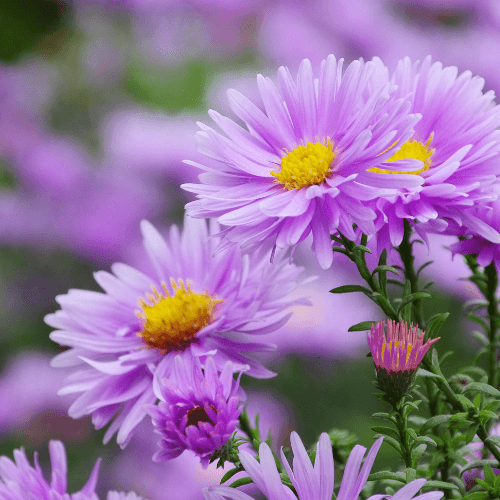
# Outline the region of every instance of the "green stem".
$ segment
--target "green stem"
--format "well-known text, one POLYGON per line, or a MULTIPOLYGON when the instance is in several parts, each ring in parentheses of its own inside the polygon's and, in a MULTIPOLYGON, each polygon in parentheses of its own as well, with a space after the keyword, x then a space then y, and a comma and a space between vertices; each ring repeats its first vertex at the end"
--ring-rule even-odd
POLYGON ((240 429, 248 436, 250 443, 254 449, 258 453, 259 451, 259 446, 262 440, 261 439, 260 434, 257 428, 252 428, 246 409, 239 416, 240 429))
POLYGON ((489 331, 488 334, 489 343, 488 348, 488 383, 493 386, 496 387, 498 383, 497 374, 497 345, 498 341, 496 333, 497 329, 498 307, 498 302, 496 298, 496 292, 498 285, 498 275, 494 264, 493 262, 485 268, 484 272, 487 279, 487 293, 486 298, 488 302, 489 331))
MULTIPOLYGON (((406 279, 409 280, 411 287, 411 292, 414 293, 418 292, 418 278, 415 271, 414 262, 413 249, 410 240, 412 233, 412 229, 410 224, 406 219, 404 222, 404 234, 403 239, 398 249, 404 267, 406 279)), ((422 301, 419 299, 414 301, 414 305, 413 309, 415 314, 415 320, 421 330, 425 330, 425 325, 422 306, 422 301)))
POLYGON ((393 409, 396 414, 396 425, 400 438, 400 442, 402 447, 402 451, 404 455, 405 466, 409 469, 412 465, 411 456, 411 452, 409 440, 409 435, 407 431, 408 426, 407 417, 404 416, 404 397, 398 402, 393 405, 393 409))

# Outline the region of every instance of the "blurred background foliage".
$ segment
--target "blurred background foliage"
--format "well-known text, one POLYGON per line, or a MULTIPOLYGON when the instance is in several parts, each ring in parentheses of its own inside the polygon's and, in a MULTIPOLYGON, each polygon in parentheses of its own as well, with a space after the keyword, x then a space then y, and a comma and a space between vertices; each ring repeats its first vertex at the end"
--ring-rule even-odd
MULTIPOLYGON (((314 0, 289 2, 252 0, 214 2, 173 0, 89 1, 1 0, 0 15, 0 454, 11 456, 13 448, 25 446, 29 457, 37 449, 45 466, 48 460, 47 443, 52 437, 64 440, 69 454, 69 492, 82 487, 97 456, 105 457, 101 488, 131 488, 155 500, 161 498, 116 464, 121 453, 115 444, 102 445, 103 431, 94 432, 89 419, 74 421, 65 415, 69 402, 57 403, 57 376, 38 369, 29 355, 46 356, 46 362, 61 349, 49 340, 50 328, 43 322, 44 315, 57 309, 54 297, 72 288, 99 290, 91 274, 119 259, 140 266, 145 258, 140 248, 139 221, 146 217, 163 229, 172 223, 182 224, 183 205, 191 198, 177 186, 194 179, 197 173, 182 163, 182 158, 198 159, 193 136, 198 118, 208 122, 207 109, 213 107, 228 113, 224 90, 233 86, 255 99, 257 72, 273 76, 278 65, 287 64, 295 72, 302 57, 310 57, 315 65, 331 52, 346 59, 379 56, 392 68, 400 57, 422 58, 429 53, 444 63, 485 76, 487 90, 500 87, 500 12, 497 1, 314 0)), ((362 445, 371 446, 370 414, 381 409, 378 400, 372 395, 374 370, 363 333, 347 333, 348 326, 378 314, 360 299, 349 297, 351 306, 339 306, 338 297, 327 296, 333 285, 357 282, 351 268, 341 261, 322 278, 313 299, 326 318, 315 322, 306 311, 296 311, 300 320, 274 337, 279 349, 268 363, 279 375, 271 380, 244 379, 243 387, 256 397, 269 392, 278 409, 268 418, 277 444, 286 444, 290 430, 296 429, 307 444, 312 444, 321 432, 336 427, 354 432, 362 445)), ((427 315, 447 310, 452 311, 439 346, 440 352, 456 351, 448 362, 450 369, 472 361, 472 350, 460 303, 476 294, 472 286, 455 282, 466 270, 442 248, 447 242, 436 241, 439 263, 426 272, 435 280, 436 300, 426 302, 427 315)), ((395 455, 384 445, 375 464, 378 469, 395 462, 395 455)), ((310 273, 318 271, 308 250, 298 256, 310 273)), ((200 487, 221 477, 213 474, 200 480, 200 487)), ((184 494, 171 491, 168 499, 185 498, 184 494)), ((135 472, 142 475, 149 465, 143 462, 135 472)), ((175 466, 162 463, 164 472, 175 466)))

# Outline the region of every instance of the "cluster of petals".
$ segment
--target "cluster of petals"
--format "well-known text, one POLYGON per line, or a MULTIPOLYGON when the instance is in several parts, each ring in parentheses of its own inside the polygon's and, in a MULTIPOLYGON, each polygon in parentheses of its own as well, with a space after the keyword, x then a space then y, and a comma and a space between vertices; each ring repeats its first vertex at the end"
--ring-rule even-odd
MULTIPOLYGON (((404 230, 403 223, 405 219, 411 221, 416 229, 424 238, 427 231, 436 232, 446 231, 449 224, 466 228, 495 243, 500 243, 500 233, 476 216, 474 211, 496 199, 497 195, 490 187, 497 180, 500 170, 498 155, 500 148, 500 106, 494 104, 495 95, 493 91, 483 93, 484 79, 476 76, 467 71, 459 75, 456 67, 445 67, 428 57, 421 63, 412 63, 408 57, 400 61, 394 74, 387 79, 397 86, 397 95, 408 96, 411 101, 411 112, 420 114, 421 118, 415 125, 412 139, 428 145, 429 163, 424 171, 394 176, 393 162, 387 162, 380 168, 381 172, 369 172, 369 185, 394 188, 392 193, 388 192, 377 200, 377 238, 379 247, 388 248, 401 243, 404 230)), ((420 170, 424 165, 420 162, 420 170)))
MULTIPOLYGON (((62 442, 53 440, 49 442, 49 449, 51 465, 51 480, 50 484, 45 480, 35 452, 34 468, 29 462, 23 449, 14 451, 14 461, 4 456, 0 457, 0 500, 100 500, 95 492, 98 475, 100 458, 96 463, 87 482, 80 491, 72 494, 67 493, 67 461, 65 449, 62 442)), ((127 493, 110 491, 107 495, 107 500, 143 500, 134 493, 127 493)))
POLYGON ((302 270, 284 260, 271 264, 263 251, 243 256, 237 247, 213 256, 216 244, 210 236, 220 231, 216 222, 211 222, 210 231, 205 222, 187 217, 182 233, 173 225, 167 242, 150 223, 143 221, 141 226, 145 247, 154 271, 148 275, 125 264, 117 263, 112 266, 112 273, 98 271, 94 277, 105 293, 71 289, 68 294, 56 297, 62 309, 46 317, 46 322, 57 330, 51 333, 52 340, 70 349, 56 356, 52 362, 53 366, 70 368, 70 374, 59 394, 81 393, 69 409, 69 415, 75 419, 91 414, 94 426, 99 429, 112 422, 104 436, 105 443, 118 431, 117 441, 123 448, 128 443, 132 431, 145 416, 144 405, 157 403, 153 389, 154 376, 160 379, 170 376, 175 356, 182 351, 201 358, 202 364, 211 354, 220 372, 228 359, 232 361, 235 371, 245 368, 248 375, 263 378, 273 376, 271 372, 244 353, 273 349, 270 343, 247 341, 253 336, 273 331, 285 323, 291 315, 284 312, 292 304, 309 302, 301 299, 290 300, 285 296, 295 288, 294 282, 302 270), (193 284, 194 290, 213 294, 219 301, 214 319, 196 332, 190 344, 170 350, 153 348, 140 336, 145 322, 136 315, 139 301, 155 288, 161 291, 163 282, 167 288, 171 279, 193 284))
POLYGON ((390 373, 405 372, 414 372, 418 367, 424 356, 433 344, 439 340, 438 338, 428 340, 425 344, 423 343, 425 332, 419 332, 418 326, 412 324, 408 327, 406 322, 398 322, 388 319, 371 325, 371 330, 368 334, 368 341, 370 350, 377 370, 383 370, 390 373))
MULTIPOLYGON (((394 143, 403 143, 408 140, 419 117, 409 113, 410 103, 405 98, 395 97, 396 87, 387 80, 385 67, 379 59, 367 62, 353 61, 342 75, 343 62, 330 55, 321 65, 319 76, 315 79, 311 63, 306 59, 301 64, 296 82, 286 67, 278 69, 279 89, 270 79, 259 75, 257 79, 264 111, 238 92, 229 89, 228 97, 232 110, 246 125, 247 129, 214 111, 208 113, 226 136, 201 123, 198 135, 201 152, 210 158, 205 165, 190 163, 206 171, 199 176, 201 184, 183 184, 183 189, 196 193, 199 199, 186 205, 187 213, 195 217, 215 217, 225 226, 223 246, 238 243, 244 251, 251 251, 269 238, 279 248, 294 247, 312 233, 315 252, 322 267, 327 268, 332 264, 331 235, 337 229, 351 236, 353 222, 367 234, 375 233, 376 211, 365 204, 385 191, 360 184, 371 176, 367 170, 377 167, 392 154, 389 150, 394 143), (322 181, 290 189, 275 179, 286 154, 310 143, 328 145, 333 154, 329 172, 322 181)), ((392 170, 415 170, 415 162, 403 160, 391 163, 392 170)), ((413 184, 419 184, 414 176, 408 176, 413 184)))
POLYGON ((157 406, 147 406, 146 411, 151 415, 155 430, 162 438, 159 444, 161 449, 153 457, 153 461, 166 461, 177 457, 186 450, 191 450, 200 457, 203 466, 208 465, 210 455, 221 448, 229 439, 235 430, 242 407, 240 403, 242 392, 239 386, 239 380, 233 381, 233 365, 229 360, 219 375, 213 358, 208 357, 203 371, 198 358, 175 356, 173 375, 168 379, 159 382, 157 389, 160 401, 157 406))
MULTIPOLYGON (((282 462, 300 500, 331 500, 334 490, 334 463, 330 439, 326 433, 321 434, 317 446, 316 457, 313 465, 305 448, 297 433, 291 432, 291 443, 294 456, 292 470, 282 450, 281 453, 282 462)), ((297 500, 291 489, 283 485, 272 453, 267 443, 262 443, 259 448, 260 463, 248 453, 241 451, 239 455, 242 464, 245 470, 260 491, 270 500, 297 500)), ((365 447, 358 445, 354 447, 348 459, 337 496, 337 500, 353 500, 358 498, 366 483, 378 451, 382 443, 383 438, 379 438, 370 449, 362 466, 361 465, 366 451, 365 447)), ((205 500, 222 500, 226 499, 241 500, 254 500, 250 496, 238 490, 224 486, 214 486, 204 490, 205 500)), ((404 487, 391 497, 386 495, 372 495, 369 500, 381 500, 387 498, 395 500, 411 500, 425 483, 425 479, 417 479, 404 487)), ((417 497, 420 500, 439 500, 444 494, 440 492, 430 492, 417 497)))
MULTIPOLYGON (((497 195, 487 188, 497 181, 500 168, 497 158, 500 147, 500 106, 494 105, 494 91, 483 92, 484 80, 467 72, 458 75, 457 67, 445 67, 426 58, 422 63, 412 64, 408 58, 401 60, 392 77, 378 57, 369 62, 353 61, 342 76, 342 63, 330 55, 322 64, 316 80, 309 60, 302 61, 296 82, 284 66, 278 70, 279 89, 270 79, 259 75, 257 80, 264 110, 234 90, 227 91, 231 109, 247 125, 247 129, 214 111, 208 112, 225 136, 201 123, 198 135, 201 152, 210 158, 205 165, 187 162, 205 171, 199 177, 201 184, 183 184, 183 188, 197 194, 198 199, 186 205, 187 212, 194 217, 215 217, 226 226, 222 248, 236 242, 247 252, 270 240, 276 247, 294 247, 312 232, 316 256, 324 269, 332 264, 330 235, 339 230, 354 240, 353 223, 366 234, 376 235, 379 249, 401 244, 407 219, 425 239, 427 232, 444 232, 450 224, 466 227, 492 242, 500 243, 500 233, 474 215, 473 208, 495 200, 497 195), (277 181, 276 176, 290 152, 311 143, 328 145, 334 154, 324 178, 311 177, 310 184, 287 185, 277 181), (413 142, 421 147, 421 153, 409 147, 413 142)), ((310 172, 305 161, 300 167, 310 172)))

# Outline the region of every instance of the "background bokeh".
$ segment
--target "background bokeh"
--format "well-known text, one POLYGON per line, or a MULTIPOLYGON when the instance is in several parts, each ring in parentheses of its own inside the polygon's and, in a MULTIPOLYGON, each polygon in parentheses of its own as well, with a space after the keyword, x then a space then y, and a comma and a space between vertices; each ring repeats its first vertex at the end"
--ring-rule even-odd
MULTIPOLYGON (((104 458, 100 489, 133 489, 152 500, 201 499, 201 487, 218 481, 221 471, 203 470, 189 453, 167 464, 153 464, 150 459, 156 445, 150 423, 145 421, 124 453, 115 444, 101 445, 103 431, 93 431, 89 418, 75 421, 65 415, 72 398, 55 395, 65 374, 48 366, 51 357, 61 349, 50 341, 43 316, 58 309, 54 297, 72 288, 98 289, 91 273, 120 260, 139 267, 146 265, 139 232, 139 220, 146 218, 163 230, 173 223, 182 224, 184 204, 191 199, 178 185, 196 180, 196 169, 182 163, 182 159, 201 160, 195 144, 196 120, 208 121, 208 108, 230 113, 224 92, 233 87, 259 103, 255 75, 260 72, 272 77, 280 64, 296 71, 302 58, 309 57, 315 67, 330 53, 346 59, 381 57, 392 70, 404 55, 416 60, 431 54, 435 59, 485 77, 485 89, 500 90, 500 1, 494 0, 54 0, 0 1, 0 454, 11 455, 14 447, 25 446, 29 456, 38 448, 43 464, 48 460, 47 443, 52 438, 63 439, 69 452, 69 491, 81 488, 97 455, 104 458)), ((310 297, 314 307, 297 306, 289 323, 271 336, 279 348, 266 361, 280 375, 267 381, 244 378, 243 384, 249 395, 250 414, 262 412, 261 427, 272 432, 277 445, 286 444, 290 431, 296 429, 308 445, 323 431, 337 426, 354 432, 365 447, 372 444, 369 415, 381 407, 372 392, 373 367, 363 333, 346 333, 351 324, 381 317, 362 295, 329 295, 329 288, 359 281, 350 265, 338 259, 329 271, 321 273, 307 244, 297 254, 297 261, 320 278, 295 292, 310 297)), ((457 280, 468 273, 463 263, 444 248, 451 239, 435 237, 429 252, 421 246, 419 261, 436 260, 425 273, 439 299, 426 304, 429 313, 452 310, 438 349, 456 351, 447 366, 450 370, 472 359, 471 326, 463 321, 460 303, 478 295, 472 283, 457 280)), ((395 462, 389 447, 382 447, 375 468, 395 462)))

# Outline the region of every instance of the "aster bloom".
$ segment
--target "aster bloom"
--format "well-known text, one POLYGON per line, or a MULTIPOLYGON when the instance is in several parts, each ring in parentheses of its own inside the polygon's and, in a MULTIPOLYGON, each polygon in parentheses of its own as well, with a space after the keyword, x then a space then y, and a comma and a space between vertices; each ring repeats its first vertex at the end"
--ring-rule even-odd
POLYGON ((148 221, 141 224, 146 249, 154 269, 150 276, 124 264, 113 264, 113 274, 102 271, 95 273, 95 279, 106 293, 70 289, 68 294, 56 297, 62 309, 46 317, 46 322, 58 330, 51 333, 52 340, 71 349, 56 356, 51 363, 57 367, 72 367, 72 371, 59 394, 82 393, 69 409, 69 415, 75 419, 90 414, 96 429, 104 427, 115 416, 103 439, 106 443, 118 431, 117 441, 122 447, 126 445, 134 428, 145 417, 144 404, 155 404, 157 397, 153 391, 153 378, 156 374, 159 380, 169 376, 176 355, 185 350, 205 360, 207 354, 212 356, 219 370, 231 359, 236 372, 248 367, 247 374, 261 378, 273 376, 271 372, 243 353, 273 349, 269 343, 245 341, 251 336, 271 332, 284 324, 291 314, 283 314, 289 305, 308 302, 303 300, 287 300, 286 296, 293 288, 300 269, 281 260, 273 266, 262 252, 243 256, 236 247, 213 257, 215 242, 209 236, 220 230, 215 222, 209 232, 205 221, 186 218, 184 231, 180 233, 176 226, 171 228, 168 244, 148 221))
POLYGON ((203 466, 207 466, 211 455, 227 443, 234 431, 240 414, 243 408, 240 404, 240 394, 239 379, 233 382, 233 364, 228 360, 219 376, 213 357, 208 357, 203 372, 198 358, 176 356, 173 375, 159 384, 157 396, 160 400, 158 406, 149 405, 146 410, 152 417, 155 430, 162 438, 159 444, 161 448, 153 457, 153 461, 165 461, 175 458, 188 449, 200 457, 203 466))
POLYGON ((500 106, 494 104, 494 91, 483 93, 484 80, 467 72, 458 75, 457 67, 442 67, 441 63, 432 63, 429 56, 422 63, 412 64, 409 58, 400 61, 391 81, 398 86, 398 94, 405 95, 411 94, 412 112, 422 114, 422 119, 415 125, 412 138, 405 142, 397 143, 390 149, 393 153, 380 168, 371 168, 358 177, 358 182, 373 186, 395 188, 394 192, 382 196, 377 202, 377 207, 381 214, 376 222, 378 246, 384 248, 400 245, 403 237, 405 219, 412 222, 418 233, 425 238, 427 231, 441 232, 447 229, 448 223, 464 227, 493 242, 500 243, 500 233, 474 215, 473 209, 497 199, 497 194, 487 187, 495 182, 500 172, 500 164, 497 158, 500 147, 500 106), (402 175, 391 166, 395 160, 419 160, 419 167, 402 175), (423 181, 418 185, 408 183, 409 177, 418 177, 423 181))
MULTIPOLYGON (((279 90, 271 80, 259 75, 257 80, 265 112, 236 91, 228 90, 228 98, 233 111, 247 126, 247 130, 213 110, 208 113, 226 136, 201 123, 197 134, 202 153, 215 160, 207 166, 186 162, 207 171, 199 176, 201 184, 184 184, 183 188, 197 194, 199 199, 186 205, 187 213, 195 217, 217 217, 220 223, 229 227, 222 233, 225 237, 220 248, 239 242, 243 251, 249 252, 269 240, 278 248, 294 247, 312 232, 316 256, 322 267, 329 268, 333 258, 330 235, 337 229, 351 236, 353 223, 369 234, 374 232, 375 211, 362 202, 379 196, 379 190, 358 185, 355 180, 359 173, 378 166, 392 154, 388 151, 395 142, 402 143, 409 139, 418 116, 408 115, 409 105, 404 98, 394 99, 395 87, 383 79, 386 71, 380 60, 352 62, 342 76, 342 60, 337 61, 332 55, 322 62, 319 77, 315 80, 311 64, 307 58, 302 62, 296 82, 286 67, 278 69, 279 90)), ((394 169, 411 171, 418 167, 419 161, 403 160, 394 163, 394 169)), ((415 176, 406 175, 410 184, 417 186, 423 182, 415 176)))
MULTIPOLYGON (((293 471, 281 450, 281 457, 289 477, 297 493, 299 500, 331 500, 334 490, 334 463, 330 440, 326 432, 321 435, 318 443, 314 466, 307 452, 297 433, 291 432, 291 444, 294 456, 293 465, 293 471)), ((270 500, 296 500, 296 497, 290 488, 282 484, 272 452, 266 443, 261 443, 259 450, 260 463, 248 453, 241 451, 239 456, 244 469, 261 492, 270 500)), ((361 464, 366 451, 365 447, 356 445, 351 452, 346 465, 343 478, 337 496, 337 500, 356 500, 366 483, 378 451, 384 438, 380 438, 372 445, 361 468, 361 464)), ((254 500, 250 496, 233 488, 222 486, 215 486, 204 490, 205 500, 222 500, 226 499, 241 500, 254 500)), ((418 479, 408 484, 392 497, 395 500, 411 500, 425 483, 425 479, 418 479)), ((417 497, 421 500, 436 500, 442 497, 443 493, 433 492, 417 497)), ((392 498, 385 495, 373 495, 370 500, 380 500, 384 498, 392 498)))
MULTIPOLYGON (((493 262, 498 271, 500 268, 500 245, 485 238, 472 231, 467 230, 457 233, 461 236, 466 236, 466 238, 456 242, 449 246, 454 256, 457 253, 465 255, 477 255, 477 261, 479 265, 485 267, 489 265, 493 262)), ((482 207, 476 211, 476 216, 486 224, 490 225, 495 231, 500 231, 500 219, 499 215, 500 205, 500 200, 497 200, 487 207, 482 207)))
POLYGON ((0 500, 98 500, 95 490, 100 462, 98 459, 86 484, 80 491, 71 495, 66 493, 67 483, 67 462, 65 449, 62 442, 52 440, 49 444, 49 449, 52 471, 50 485, 44 478, 35 452, 33 468, 29 462, 23 449, 14 450, 14 461, 4 456, 0 457, 0 500))
POLYGON ((419 365, 424 356, 430 348, 439 338, 428 340, 425 344, 423 343, 425 332, 418 333, 418 326, 409 325, 405 322, 397 322, 388 319, 371 325, 371 330, 368 334, 368 343, 375 365, 378 383, 382 390, 396 399, 401 398, 410 388, 419 365))

